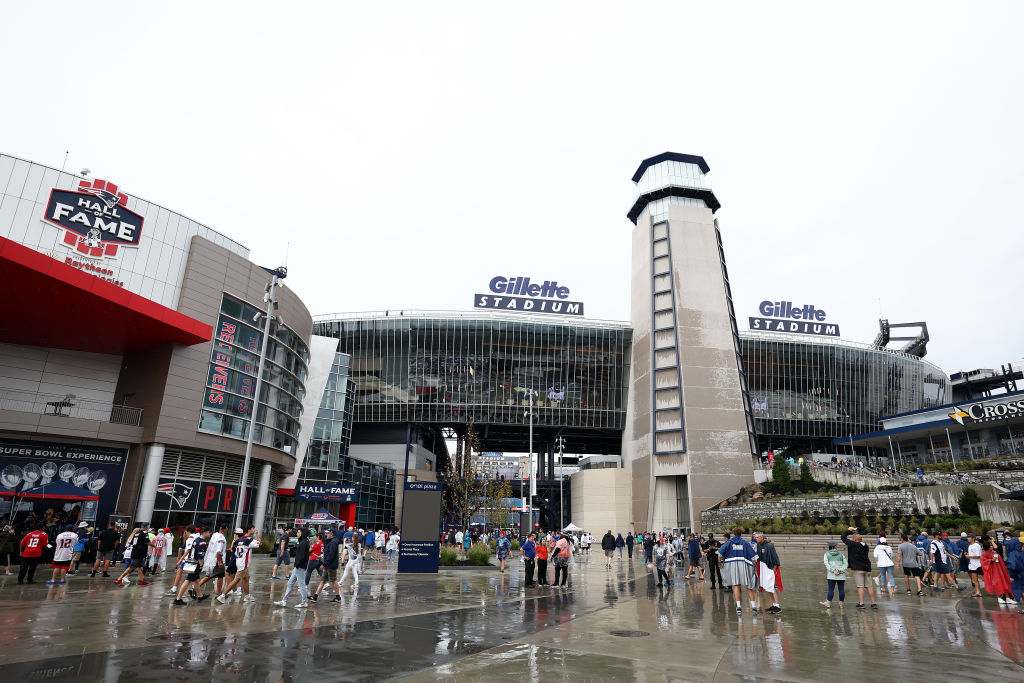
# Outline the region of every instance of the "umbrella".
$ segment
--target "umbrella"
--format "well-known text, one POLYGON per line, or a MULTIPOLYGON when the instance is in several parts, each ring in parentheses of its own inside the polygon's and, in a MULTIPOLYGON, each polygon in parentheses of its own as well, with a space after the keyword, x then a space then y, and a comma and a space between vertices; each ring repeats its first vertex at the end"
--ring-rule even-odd
POLYGON ((570 532, 574 532, 581 531, 583 529, 571 523, 564 527, 563 531, 570 532))

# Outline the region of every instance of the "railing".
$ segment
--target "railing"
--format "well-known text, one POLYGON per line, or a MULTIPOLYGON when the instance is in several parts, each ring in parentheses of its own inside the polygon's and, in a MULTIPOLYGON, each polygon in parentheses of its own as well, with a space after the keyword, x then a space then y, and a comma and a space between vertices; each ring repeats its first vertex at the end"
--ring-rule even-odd
POLYGON ((59 417, 71 417, 131 426, 141 425, 142 408, 113 404, 108 402, 79 398, 75 394, 55 395, 8 391, 0 392, 0 410, 6 410, 49 415, 59 417))

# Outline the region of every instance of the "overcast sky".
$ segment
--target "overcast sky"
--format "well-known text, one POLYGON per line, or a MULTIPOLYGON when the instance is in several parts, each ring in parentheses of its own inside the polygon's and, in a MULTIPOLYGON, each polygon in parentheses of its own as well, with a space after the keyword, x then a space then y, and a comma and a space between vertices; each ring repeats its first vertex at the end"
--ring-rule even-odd
POLYGON ((467 309, 494 274, 558 280, 586 305, 588 317, 629 320, 629 209, 637 194, 630 178, 641 159, 667 150, 703 155, 710 166, 741 328, 763 298, 822 307, 847 339, 870 342, 881 310, 892 322, 926 320, 933 340, 928 358, 950 372, 1022 359, 1021 187, 1024 182, 1024 48, 1021 3, 728 3, 559 3, 506 5, 487 3, 23 3, 7 3, 0 29, 0 52, 4 59, 0 120, 3 152, 59 167, 69 149, 68 170, 86 167, 130 192, 190 216, 251 247, 253 260, 272 267, 283 261, 288 244, 289 282, 314 313, 412 308, 467 309))

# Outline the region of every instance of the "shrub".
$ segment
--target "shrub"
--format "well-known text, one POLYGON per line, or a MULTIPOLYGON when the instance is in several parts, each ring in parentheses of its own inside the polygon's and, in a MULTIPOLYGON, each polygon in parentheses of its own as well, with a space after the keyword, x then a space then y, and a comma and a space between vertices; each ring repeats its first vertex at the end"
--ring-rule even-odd
POLYGON ((812 475, 811 470, 808 464, 805 462, 800 465, 800 480, 802 489, 806 492, 813 491, 815 487, 815 482, 812 475))
POLYGON ((977 491, 971 487, 964 487, 958 500, 959 507, 962 514, 976 516, 980 514, 979 509, 980 497, 977 491))
POLYGON ((440 564, 444 566, 455 566, 457 563, 457 553, 455 549, 446 546, 441 548, 440 555, 440 564))
POLYGON ((516 551, 520 550, 521 546, 519 541, 517 539, 513 539, 511 542, 511 549, 512 551, 516 551))
POLYGON ((791 493, 792 487, 790 468, 784 458, 776 458, 772 467, 774 488, 776 492, 784 494, 791 493))
POLYGON ((489 564, 490 550, 485 544, 477 543, 470 548, 467 553, 467 558, 473 565, 485 566, 489 564))

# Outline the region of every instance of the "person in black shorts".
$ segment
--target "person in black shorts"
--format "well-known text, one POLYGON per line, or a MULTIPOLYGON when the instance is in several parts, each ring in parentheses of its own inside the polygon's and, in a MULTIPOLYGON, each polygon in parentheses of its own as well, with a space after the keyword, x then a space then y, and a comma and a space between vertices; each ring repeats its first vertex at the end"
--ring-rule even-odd
POLYGON ((111 521, 106 529, 99 532, 98 537, 98 543, 96 559, 89 577, 94 577, 100 569, 102 564, 103 576, 109 578, 108 570, 114 558, 114 554, 120 539, 120 535, 115 522, 111 521))
POLYGON ((201 602, 210 596, 202 595, 202 585, 199 581, 203 574, 203 565, 206 554, 208 542, 212 533, 210 527, 203 527, 198 538, 193 543, 189 553, 183 560, 184 566, 190 569, 185 575, 176 598, 172 604, 178 606, 183 606, 187 604, 182 598, 190 585, 195 587, 196 603, 201 602))

